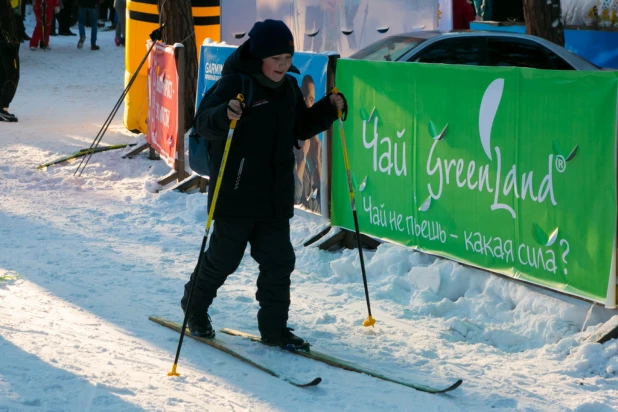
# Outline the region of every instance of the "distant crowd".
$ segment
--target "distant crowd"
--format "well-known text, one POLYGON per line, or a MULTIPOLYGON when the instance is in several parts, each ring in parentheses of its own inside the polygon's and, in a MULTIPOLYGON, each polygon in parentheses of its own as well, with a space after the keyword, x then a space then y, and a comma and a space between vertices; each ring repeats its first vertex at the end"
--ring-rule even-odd
POLYGON ((115 40, 116 46, 125 46, 125 20, 126 0, 17 0, 19 6, 15 10, 20 29, 20 37, 22 41, 30 41, 30 49, 34 51, 38 48, 50 50, 50 36, 77 36, 70 28, 77 23, 79 32, 78 48, 82 48, 86 38, 86 27, 90 28, 90 36, 91 50, 99 50, 100 48, 97 44, 97 33, 99 28, 108 31, 115 31, 115 40), (27 4, 31 4, 36 18, 36 27, 30 36, 25 28, 24 22, 27 4))
POLYGON ((15 95, 19 81, 20 71, 19 53, 21 43, 28 41, 30 50, 35 51, 39 49, 51 50, 50 37, 55 36, 78 36, 70 28, 76 24, 78 25, 79 37, 76 48, 82 49, 86 39, 86 28, 90 27, 90 47, 92 51, 100 50, 97 40, 98 29, 115 31, 115 44, 119 47, 125 45, 125 26, 126 0, 0 0, 0 122, 17 122, 18 118, 8 110, 15 95), (36 21, 34 30, 29 34, 25 26, 25 22, 27 5, 31 5, 36 21))

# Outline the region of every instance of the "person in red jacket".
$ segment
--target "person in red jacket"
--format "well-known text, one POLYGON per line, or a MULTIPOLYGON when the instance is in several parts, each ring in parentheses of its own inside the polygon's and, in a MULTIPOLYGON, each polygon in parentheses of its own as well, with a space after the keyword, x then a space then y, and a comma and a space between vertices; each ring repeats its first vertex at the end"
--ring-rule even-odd
POLYGON ((476 17, 473 5, 467 1, 469 0, 453 0, 453 30, 470 30, 470 22, 474 21, 476 17))
POLYGON ((30 40, 30 50, 36 50, 39 45, 42 49, 51 50, 49 46, 49 39, 53 16, 60 11, 60 7, 59 0, 33 0, 33 9, 36 16, 36 25, 30 40))

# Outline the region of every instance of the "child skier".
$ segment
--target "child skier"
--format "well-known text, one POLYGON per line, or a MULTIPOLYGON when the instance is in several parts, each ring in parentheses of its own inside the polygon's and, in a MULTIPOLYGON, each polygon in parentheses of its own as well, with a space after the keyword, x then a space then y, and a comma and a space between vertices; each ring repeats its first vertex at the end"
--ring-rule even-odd
POLYGON ((213 337, 214 332, 207 312, 220 286, 239 266, 247 244, 251 244, 251 255, 259 265, 256 297, 260 306, 257 316, 259 330, 264 341, 280 345, 302 345, 304 341, 292 333, 287 324, 290 301, 290 277, 295 265, 295 254, 291 243, 289 219, 293 217, 295 159, 293 150, 296 140, 306 140, 326 130, 337 119, 337 110, 344 107, 343 96, 329 94, 308 109, 296 81, 287 72, 300 73, 291 64, 294 47, 293 35, 283 21, 266 20, 256 23, 249 33, 249 39, 234 52, 225 62, 220 83, 215 91, 201 102, 195 120, 195 129, 198 134, 211 140, 211 166, 209 194, 214 192, 231 119, 238 120, 226 165, 227 170, 221 185, 214 215, 215 222, 209 247, 205 253, 200 272, 196 267, 185 289, 181 304, 183 311, 188 314, 188 326, 192 334, 203 337, 213 337), (243 88, 243 79, 238 73, 248 74, 253 84, 251 101, 247 107, 235 98, 243 88), (189 307, 187 305, 192 282, 197 282, 189 307))

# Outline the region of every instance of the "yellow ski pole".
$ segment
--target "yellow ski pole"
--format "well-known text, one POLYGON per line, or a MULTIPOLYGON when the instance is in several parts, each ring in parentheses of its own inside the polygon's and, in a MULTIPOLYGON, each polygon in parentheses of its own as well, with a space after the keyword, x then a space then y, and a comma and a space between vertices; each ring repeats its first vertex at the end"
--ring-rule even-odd
MULTIPOLYGON (((184 319, 174 363, 172 369, 167 376, 180 376, 177 372, 177 366, 184 337, 187 325, 190 305, 198 280, 198 275, 200 272, 206 245, 214 215, 215 208, 229 152, 234 132, 237 124, 237 120, 232 120, 230 126, 226 141, 225 147, 214 192, 206 224, 205 232, 202 243, 197 266, 196 276, 192 283, 191 288, 187 302, 187 310, 184 319)), ((237 99, 242 103, 244 100, 244 95, 238 94, 237 99)))
MULTIPOLYGON (((368 312, 368 318, 363 323, 363 327, 375 326, 376 321, 372 316, 368 289, 366 272, 365 267, 361 243, 358 219, 357 215, 354 191, 351 175, 349 160, 347 150, 342 115, 342 110, 338 110, 338 119, 345 169, 346 169, 351 207, 353 214, 357 244, 359 255, 363 280, 368 312)), ((335 87, 331 90, 333 94, 339 94, 339 90, 335 87)))

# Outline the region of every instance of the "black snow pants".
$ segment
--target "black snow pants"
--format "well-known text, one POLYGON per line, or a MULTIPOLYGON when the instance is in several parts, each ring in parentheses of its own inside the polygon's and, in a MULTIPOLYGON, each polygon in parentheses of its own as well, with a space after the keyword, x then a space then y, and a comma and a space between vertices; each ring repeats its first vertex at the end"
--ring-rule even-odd
POLYGON ((20 65, 19 58, 19 45, 4 46, 4 45, 0 47, 0 108, 8 108, 14 97, 19 81, 20 65))
POLYGON ((227 277, 237 269, 243 257, 247 244, 251 245, 251 256, 259 265, 256 298, 260 306, 257 317, 259 330, 262 336, 271 337, 278 337, 286 327, 290 302, 290 277, 295 265, 295 254, 290 239, 290 225, 288 219, 266 220, 220 218, 215 221, 209 246, 203 258, 201 271, 197 274, 197 265, 190 280, 185 286, 185 291, 181 303, 183 309, 190 312, 199 311, 207 311, 227 277), (192 283, 197 277, 197 282, 190 308, 186 307, 192 283))

